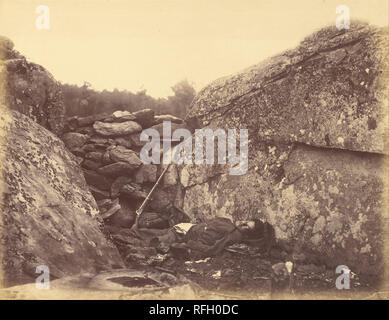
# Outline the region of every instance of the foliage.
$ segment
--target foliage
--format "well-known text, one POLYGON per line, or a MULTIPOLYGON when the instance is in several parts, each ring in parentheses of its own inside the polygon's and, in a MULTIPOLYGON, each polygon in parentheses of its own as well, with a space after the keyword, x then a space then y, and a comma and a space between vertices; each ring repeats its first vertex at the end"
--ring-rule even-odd
POLYGON ((63 84, 62 87, 67 116, 84 116, 106 112, 109 113, 119 110, 126 110, 132 112, 147 108, 153 109, 156 114, 171 114, 179 117, 184 118, 192 100, 195 96, 196 92, 191 83, 186 80, 182 80, 172 87, 173 95, 166 98, 154 98, 148 95, 146 90, 139 91, 135 93, 126 90, 122 91, 115 89, 111 91, 106 90, 98 91, 93 90, 88 82, 84 82, 84 85, 80 87, 76 85, 63 84))

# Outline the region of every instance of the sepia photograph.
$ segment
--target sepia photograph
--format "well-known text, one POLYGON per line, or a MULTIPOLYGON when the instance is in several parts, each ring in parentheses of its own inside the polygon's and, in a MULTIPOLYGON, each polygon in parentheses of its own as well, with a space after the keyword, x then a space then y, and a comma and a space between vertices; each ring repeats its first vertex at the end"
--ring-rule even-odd
POLYGON ((180 317, 199 315, 239 315, 238 305, 227 301, 300 300, 389 300, 389 0, 213 0, 0 0, 0 300, 132 300, 153 301, 144 314, 180 317), (203 301, 187 309, 174 304, 165 305, 163 301, 203 301), (214 300, 227 302, 223 304, 206 304, 214 300))

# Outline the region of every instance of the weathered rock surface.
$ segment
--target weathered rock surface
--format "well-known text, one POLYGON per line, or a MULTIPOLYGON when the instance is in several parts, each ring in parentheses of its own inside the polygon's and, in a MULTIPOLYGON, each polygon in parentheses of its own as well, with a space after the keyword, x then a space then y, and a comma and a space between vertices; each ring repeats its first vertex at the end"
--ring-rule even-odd
POLYGON ((116 199, 117 201, 114 205, 104 212, 101 212, 102 218, 105 219, 106 219, 117 213, 121 208, 120 203, 119 205, 118 199, 116 199))
POLYGON ((383 224, 388 218, 384 211, 383 196, 386 171, 384 163, 388 149, 388 136, 389 48, 387 30, 352 22, 350 30, 339 31, 334 27, 326 28, 308 37, 295 50, 290 50, 235 75, 217 80, 202 90, 195 98, 186 121, 193 127, 249 129, 249 170, 245 175, 233 176, 228 174, 228 165, 199 166, 189 165, 179 168, 180 182, 184 188, 184 210, 193 217, 224 216, 239 219, 258 217, 266 219, 274 226, 277 238, 287 240, 295 250, 333 266, 344 264, 357 271, 377 275, 382 274, 383 224))
POLYGON ((127 148, 131 148, 132 146, 131 139, 129 138, 124 138, 118 137, 120 138, 116 138, 115 141, 117 144, 123 146, 127 148))
POLYGON ((165 114, 163 115, 158 115, 154 117, 155 119, 154 123, 157 124, 163 123, 163 121, 171 121, 173 123, 182 124, 184 122, 183 119, 176 117, 172 115, 165 114))
POLYGON ((154 111, 151 109, 144 109, 132 113, 128 111, 116 111, 111 115, 107 117, 102 121, 107 122, 114 122, 118 123, 128 121, 134 121, 138 123, 144 128, 151 127, 154 123, 154 111))
POLYGON ((40 265, 48 265, 51 279, 76 274, 82 272, 96 272, 100 269, 106 269, 123 265, 117 249, 101 233, 97 217, 98 209, 95 201, 89 191, 81 170, 75 161, 75 157, 66 150, 64 143, 51 133, 22 114, 2 106, 0 114, 1 137, 0 156, 2 169, 1 184, 2 193, 0 227, 2 262, 6 286, 33 281, 37 276, 34 269, 40 265))
POLYGON ((105 113, 101 113, 103 114, 97 114, 84 117, 75 117, 76 124, 74 124, 78 127, 83 127, 88 126, 92 124, 97 121, 101 121, 106 119, 109 115, 105 113))
POLYGON ((119 205, 116 205, 116 206, 112 208, 104 214, 105 217, 109 217, 104 221, 107 225, 119 227, 124 228, 129 228, 134 224, 136 215, 134 211, 129 211, 119 205))
MULTIPOLYGON (((154 164, 143 164, 138 154, 145 142, 140 141, 140 132, 121 134, 117 136, 93 129, 101 125, 108 128, 116 128, 117 125, 122 126, 129 122, 136 122, 138 126, 144 129, 156 125, 154 113, 151 109, 144 109, 132 113, 128 111, 116 111, 111 114, 100 114, 83 117, 72 117, 67 119, 65 127, 67 133, 62 136, 71 152, 77 156, 78 162, 82 165, 85 177, 93 196, 103 205, 99 205, 101 217, 105 220, 107 225, 125 228, 129 228, 134 220, 134 212, 138 208, 162 170, 162 166, 154 164), (115 202, 120 198, 120 203, 115 202)), ((176 193, 175 188, 179 187, 177 171, 172 167, 166 175, 165 179, 149 202, 150 208, 159 212, 164 212, 165 208, 176 203, 176 193)), ((164 115, 164 120, 173 120, 177 122, 182 122, 169 115, 164 115)), ((173 124, 173 129, 186 126, 183 124, 173 124)), ((157 128, 162 134, 162 123, 157 128)), ((170 144, 175 145, 178 141, 174 141, 170 144)))
POLYGON ((152 164, 147 164, 149 165, 142 165, 139 169, 135 174, 135 182, 140 184, 147 183, 155 183, 157 179, 157 171, 158 169, 156 165, 152 164))
POLYGON ((87 169, 93 170, 97 170, 99 168, 103 166, 104 165, 100 162, 98 162, 88 159, 84 159, 86 160, 82 161, 82 166, 87 169))
POLYGON ((111 197, 114 198, 118 197, 120 193, 120 189, 126 184, 131 182, 132 180, 132 178, 128 176, 119 176, 119 177, 115 179, 116 180, 112 183, 111 190, 111 197))
POLYGON ((144 109, 135 112, 132 114, 135 118, 135 121, 140 124, 143 128, 147 128, 152 126, 154 122, 154 111, 151 109, 144 109))
POLYGON ((316 146, 382 153, 389 153, 387 128, 388 118, 388 31, 363 24, 353 23, 349 30, 337 30, 335 26, 326 28, 306 38, 296 49, 287 51, 235 75, 219 79, 203 89, 195 98, 186 120, 196 127, 203 127, 211 123, 215 126, 233 128, 237 127, 250 129, 250 140, 259 141, 299 142, 316 146))
POLYGON ((103 176, 92 170, 90 170, 84 169, 83 171, 85 179, 88 184, 93 186, 98 187, 103 190, 110 190, 110 185, 111 185, 113 181, 107 177, 103 176))
POLYGON ((109 177, 116 177, 124 175, 127 175, 132 172, 138 167, 128 163, 129 162, 115 162, 115 163, 107 165, 98 169, 97 172, 101 174, 105 175, 109 177))
POLYGON ((1 103, 28 116, 46 128, 58 135, 62 132, 64 125, 64 117, 65 109, 63 101, 62 92, 59 84, 46 69, 41 66, 31 62, 14 50, 12 41, 4 37, 0 37, 0 85, 2 93, 0 99, 1 103))
POLYGON ((117 136, 126 135, 134 133, 139 132, 143 129, 142 128, 137 122, 132 121, 128 121, 117 123, 108 123, 97 121, 93 123, 93 126, 94 130, 99 134, 103 136, 117 136))
POLYGON ((147 196, 147 192, 145 192, 139 185, 132 183, 128 183, 130 184, 125 184, 125 185, 121 187, 120 192, 121 195, 124 195, 130 198, 130 199, 141 200, 145 199, 147 196))
POLYGON ((70 132, 69 133, 65 133, 62 137, 62 139, 69 150, 73 150, 76 148, 81 148, 86 142, 88 138, 89 137, 85 135, 80 133, 70 132))
POLYGON ((142 162, 136 153, 132 150, 119 145, 119 146, 115 147, 110 150, 110 158, 114 161, 118 162, 121 161, 125 162, 129 164, 135 168, 138 168, 142 163, 142 162))

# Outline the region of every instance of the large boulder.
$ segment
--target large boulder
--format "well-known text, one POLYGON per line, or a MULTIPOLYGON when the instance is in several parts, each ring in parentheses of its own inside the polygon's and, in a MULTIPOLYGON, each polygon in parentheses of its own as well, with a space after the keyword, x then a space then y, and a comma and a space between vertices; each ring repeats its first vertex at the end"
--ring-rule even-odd
POLYGON ((5 37, 0 35, 0 59, 2 60, 11 58, 12 56, 14 46, 13 42, 9 39, 5 37))
POLYGON ((80 133, 72 132, 68 132, 70 133, 65 133, 62 137, 62 139, 69 150, 72 150, 76 148, 80 148, 87 142, 88 138, 88 136, 80 133))
POLYGON ((211 124, 226 128, 248 128, 252 141, 275 141, 288 143, 299 142, 319 147, 326 147, 380 153, 388 153, 388 132, 387 128, 388 118, 388 33, 387 28, 378 29, 368 25, 353 23, 349 30, 337 30, 335 26, 326 28, 306 38, 296 49, 287 51, 235 75, 218 80, 203 89, 194 100, 186 120, 197 128, 211 124))
POLYGON ((46 128, 58 135, 63 131, 65 110, 61 88, 59 84, 46 69, 39 65, 28 61, 21 55, 17 51, 13 50, 13 44, 9 39, 0 36, 0 85, 2 93, 0 103, 7 105, 12 109, 16 110, 28 116, 46 128))
POLYGON ((76 164, 75 157, 67 151, 63 142, 50 132, 20 113, 1 106, 0 119, 0 136, 1 190, 0 227, 2 262, 2 268, 4 272, 4 282, 5 286, 34 281, 38 275, 35 270, 38 265, 45 265, 49 267, 51 279, 87 272, 95 273, 100 270, 123 266, 122 260, 115 246, 106 239, 100 229, 101 225, 98 219, 98 208, 87 186, 80 167, 76 164))
POLYGON ((338 30, 334 27, 328 27, 308 37, 294 50, 290 50, 237 74, 217 80, 202 90, 194 100, 186 120, 192 128, 248 129, 249 136, 248 173, 241 175, 229 175, 228 165, 187 165, 179 168, 180 181, 184 189, 184 210, 194 218, 222 216, 238 219, 257 217, 266 219, 274 226, 278 240, 290 244, 297 256, 318 259, 332 267, 345 264, 355 271, 376 275, 382 275, 383 224, 389 220, 384 210, 383 196, 385 181, 384 163, 388 152, 388 133, 389 57, 388 30, 353 22, 349 30, 338 30))

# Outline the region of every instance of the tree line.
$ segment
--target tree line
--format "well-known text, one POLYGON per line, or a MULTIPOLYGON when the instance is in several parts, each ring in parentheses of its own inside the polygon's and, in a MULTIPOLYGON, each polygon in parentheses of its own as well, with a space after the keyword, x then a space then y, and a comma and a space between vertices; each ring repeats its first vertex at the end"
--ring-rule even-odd
POLYGON ((99 91, 94 90, 88 82, 84 82, 83 86, 67 84, 62 84, 62 88, 66 110, 66 116, 85 116, 93 114, 106 113, 111 113, 118 110, 128 111, 132 112, 147 108, 153 109, 156 114, 170 114, 182 118, 184 118, 189 107, 196 93, 192 84, 187 80, 183 80, 172 86, 173 95, 166 98, 154 98, 147 94, 147 90, 143 90, 133 93, 127 90, 122 91, 115 89, 112 91, 107 90, 99 91))

